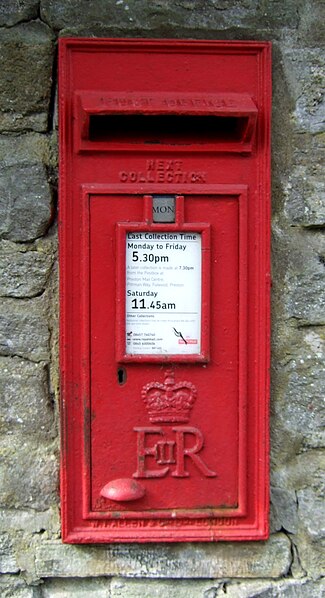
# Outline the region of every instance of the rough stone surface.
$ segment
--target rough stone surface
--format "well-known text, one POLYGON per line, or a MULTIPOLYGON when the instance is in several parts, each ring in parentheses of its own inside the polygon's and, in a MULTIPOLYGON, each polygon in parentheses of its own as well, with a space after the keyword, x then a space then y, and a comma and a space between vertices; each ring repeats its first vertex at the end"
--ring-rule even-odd
MULTIPOLYGON (((53 134, 49 137, 33 133, 18 135, 0 135, 0 238, 21 243, 31 241, 47 231, 53 217, 53 198, 55 194, 55 188, 52 189, 49 183, 54 182, 57 165, 57 157, 53 152, 53 134)), ((6 252, 14 251, 14 245, 1 243, 1 254, 6 252)), ((20 246, 15 251, 25 251, 28 247, 20 246)))
POLYGON ((17 433, 38 438, 45 441, 53 431, 53 409, 48 394, 48 374, 47 369, 43 364, 31 363, 15 358, 11 359, 0 357, 0 400, 1 404, 0 423, 0 434, 8 433, 17 433))
MULTIPOLYGON (((248 582, 237 584, 227 584, 226 593, 227 598, 299 598, 321 598, 324 594, 325 586, 322 580, 318 582, 312 582, 304 580, 295 581, 289 580, 281 582, 248 582)), ((220 592, 220 596, 225 595, 220 592)))
POLYGON ((1 598, 42 598, 41 587, 37 586, 29 586, 23 579, 18 576, 13 576, 3 575, 0 579, 0 592, 1 598))
POLYGON ((181 28, 182 32, 189 30, 204 32, 209 36, 209 31, 231 29, 236 27, 237 31, 254 28, 258 28, 269 31, 281 27, 296 28, 299 18, 294 0, 288 0, 284 3, 280 0, 266 0, 262 3, 253 1, 241 0, 235 3, 231 0, 210 0, 204 1, 188 0, 145 2, 140 3, 135 0, 121 1, 107 0, 93 0, 90 11, 87 0, 71 0, 67 2, 58 2, 54 0, 41 0, 41 18, 55 29, 69 29, 92 28, 97 30, 116 27, 120 30, 122 25, 125 32, 132 30, 140 30, 145 34, 149 31, 168 29, 177 35, 177 28, 181 28))
POLYGON ((312 488, 304 488, 297 492, 297 499, 298 501, 300 518, 310 537, 314 540, 325 538, 325 513, 324 492, 317 492, 312 488))
POLYGON ((27 510, 9 509, 0 509, 0 532, 7 532, 12 534, 23 531, 31 536, 35 534, 43 533, 45 529, 53 536, 59 536, 59 532, 60 526, 58 508, 51 508, 45 511, 41 511, 37 512, 32 509, 27 510))
POLYGON ((8 167, 23 164, 23 165, 40 164, 50 165, 50 141, 48 136, 36 133, 28 133, 24 132, 23 134, 8 135, 0 134, 0 159, 2 167, 8 167))
POLYGON ((0 573, 15 573, 19 571, 14 554, 13 550, 12 543, 10 536, 6 533, 0 533, 0 573))
POLYGON ((57 503, 57 472, 58 468, 55 452, 52 446, 38 441, 36 436, 33 440, 26 438, 22 439, 17 435, 9 435, 0 439, 0 508, 45 510, 57 503))
POLYGON ((321 325, 325 323, 325 236, 320 233, 314 233, 308 236, 300 233, 296 233, 294 240, 297 246, 292 248, 292 253, 296 260, 287 274, 286 280, 287 294, 287 316, 297 319, 299 325, 321 325))
POLYGON ((38 0, 3 0, 0 4, 0 26, 12 26, 20 22, 37 18, 38 14, 38 7, 39 3, 38 0))
POLYGON ((44 302, 42 298, 37 298, 32 300, 23 300, 17 303, 11 299, 3 299, 0 308, 0 355, 9 356, 18 356, 35 361, 49 360, 49 330, 44 308, 44 302))
POLYGON ((36 553, 36 569, 40 577, 82 577, 108 575, 119 575, 128 577, 179 578, 247 577, 251 578, 263 576, 276 577, 286 574, 289 569, 291 561, 290 542, 285 535, 279 534, 271 537, 268 542, 250 543, 187 544, 175 546, 155 545, 138 546, 126 545, 103 547, 74 547, 52 542, 39 546, 36 553))
POLYGON ((314 579, 321 577, 324 573, 324 531, 323 527, 324 511, 323 499, 325 490, 324 476, 325 462, 325 455, 323 450, 310 450, 293 457, 280 467, 275 465, 272 469, 272 481, 275 486, 295 490, 297 498, 297 518, 295 522, 295 529, 292 536, 292 540, 297 552, 296 557, 297 575, 307 575, 314 579), (301 505, 299 498, 301 496, 301 505))
POLYGON ((226 596, 230 598, 279 598, 283 597, 290 598, 320 598, 324 597, 325 583, 323 579, 317 582, 302 580, 287 580, 282 582, 262 581, 249 581, 237 583, 215 580, 144 580, 117 578, 110 579, 104 578, 92 578, 88 579, 61 579, 47 580, 42 587, 42 598, 69 598, 72 594, 76 598, 85 598, 92 596, 99 598, 206 598, 220 598, 226 596))
POLYGON ((174 580, 163 581, 149 580, 144 581, 140 580, 136 580, 120 579, 114 578, 111 583, 111 598, 126 598, 131 596, 134 598, 158 598, 164 596, 171 598, 213 598, 218 595, 217 593, 219 586, 224 586, 223 582, 207 580, 203 581, 189 580, 185 581, 181 580, 174 581, 174 580))
POLYGON ((294 115, 294 121, 299 132, 323 133, 325 129, 325 112, 324 83, 323 54, 322 50, 304 48, 302 52, 297 52, 291 49, 285 50, 283 55, 285 68, 287 73, 287 80, 291 91, 296 100, 296 105, 294 115))
POLYGON ((45 131, 47 127, 48 116, 47 112, 49 105, 51 89, 53 38, 50 30, 45 24, 38 21, 22 24, 10 29, 0 28, 0 68, 1 72, 0 87, 0 131, 21 131, 25 129, 40 131, 45 131))
POLYGON ((45 233, 50 223, 52 215, 51 202, 51 196, 47 179, 46 170, 43 165, 35 164, 21 164, 4 167, 0 169, 0 238, 7 239, 14 241, 29 241, 41 236, 45 233))
POLYGON ((324 226, 325 222, 325 186, 322 174, 321 162, 325 157, 325 152, 320 152, 319 159, 319 164, 311 164, 308 168, 303 161, 295 167, 286 182, 285 194, 286 200, 285 213, 288 219, 292 224, 296 225, 300 224, 304 226, 324 226))
POLYGON ((42 587, 42 598, 70 598, 71 595, 75 598, 112 598, 111 589, 111 580, 108 578, 92 578, 85 580, 66 580, 68 579, 48 580, 42 587))
POLYGON ((287 490, 286 488, 272 487, 271 490, 271 527, 272 531, 279 531, 282 529, 286 530, 287 532, 296 533, 297 529, 298 511, 298 507, 296 493, 292 490, 287 490))
POLYGON ((47 282, 52 268, 53 260, 52 256, 36 249, 30 250, 21 246, 17 247, 15 244, 8 241, 2 241, 0 244, 0 293, 2 297, 23 298, 30 298, 40 294, 44 291, 47 282))
POLYGON ((325 410, 323 389, 325 382, 324 362, 325 352, 325 327, 318 327, 315 331, 308 327, 299 332, 295 340, 300 346, 300 350, 289 356, 282 370, 282 381, 286 380, 286 388, 282 398, 274 405, 273 410, 278 428, 274 430, 274 439, 280 438, 280 433, 287 432, 287 452, 297 450, 297 448, 324 447, 325 440, 324 436, 325 410), (290 438, 293 444, 290 446, 290 438))
POLYGON ((271 483, 276 487, 299 490, 308 487, 314 488, 316 492, 321 491, 324 487, 324 477, 323 473, 325 465, 325 457, 324 450, 309 450, 297 455, 291 455, 291 458, 287 460, 282 464, 272 463, 271 474, 271 483))
POLYGON ((324 557, 325 545, 324 541, 313 542, 304 529, 302 524, 302 529, 293 540, 297 549, 301 566, 306 576, 312 579, 316 580, 325 576, 325 570, 324 557))
POLYGON ((301 7, 301 17, 299 31, 301 40, 309 47, 324 46, 325 42, 325 8, 323 0, 307 0, 301 7))

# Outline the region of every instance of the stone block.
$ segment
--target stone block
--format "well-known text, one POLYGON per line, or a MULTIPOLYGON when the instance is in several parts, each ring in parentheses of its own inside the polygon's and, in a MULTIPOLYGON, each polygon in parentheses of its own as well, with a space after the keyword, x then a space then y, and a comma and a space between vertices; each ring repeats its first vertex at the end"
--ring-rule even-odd
POLYGON ((273 535, 267 542, 256 542, 204 544, 200 543, 169 545, 162 544, 152 545, 136 545, 82 546, 64 545, 59 542, 44 542, 36 548, 36 572, 41 577, 84 577, 111 576, 157 578, 205 578, 244 577, 250 578, 267 577, 274 578, 284 575, 288 572, 291 561, 291 548, 289 539, 283 534, 273 535))
POLYGON ((24 509, 45 510, 57 503, 57 480, 58 466, 53 447, 45 446, 38 441, 25 438, 22 439, 16 435, 12 435, 0 439, 0 508, 13 509, 24 509))
POLYGON ((289 267, 285 277, 286 303, 286 310, 288 318, 295 318, 299 325, 320 325, 325 324, 325 237, 321 233, 315 232, 312 234, 300 233, 300 231, 296 231, 294 237, 292 233, 292 244, 289 250, 291 259, 289 267))
POLYGON ((52 218, 52 201, 50 188, 47 180, 46 169, 42 164, 18 164, 0 168, 0 238, 21 242, 34 240, 34 239, 43 235, 49 226, 52 218))
POLYGON ((1 405, 0 422, 0 433, 30 435, 41 440, 47 439, 53 435, 54 416, 48 393, 48 375, 46 367, 42 364, 28 362, 17 358, 0 358, 0 401, 1 405))
POLYGON ((277 365, 278 371, 274 377, 278 393, 274 397, 272 405, 272 444, 276 462, 281 461, 285 462, 298 452, 311 448, 322 448, 325 442, 324 431, 324 414, 323 391, 325 383, 324 363, 325 349, 325 328, 320 326, 315 328, 307 327, 294 332, 286 342, 285 346, 287 353, 283 359, 283 364, 279 361, 277 365))
POLYGON ((43 298, 36 298, 34 299, 17 301, 13 299, 3 299, 0 305, 0 355, 7 356, 18 356, 35 361, 47 361, 49 358, 49 332, 43 298))
POLYGON ((325 455, 322 449, 306 451, 292 457, 291 459, 286 461, 281 465, 275 463, 271 469, 271 481, 273 486, 285 488, 297 491, 311 486, 318 493, 325 493, 324 468, 325 470, 325 455))
POLYGON ((47 175, 46 166, 51 168, 54 159, 50 140, 45 136, 37 134, 26 134, 19 136, 8 136, 0 135, 0 238, 19 242, 30 241, 43 234, 51 223, 52 213, 52 203, 51 192, 47 175))
POLYGON ((296 522, 296 530, 292 536, 292 540, 295 546, 298 557, 297 564, 299 568, 298 574, 317 579, 324 575, 324 510, 323 499, 325 491, 324 471, 325 467, 325 456, 322 450, 311 450, 298 455, 280 468, 272 468, 272 482, 279 487, 290 489, 295 489, 297 496, 297 504, 298 510, 296 522))
POLYGON ((53 36, 49 28, 43 23, 39 21, 35 21, 28 23, 24 23, 8 29, 0 28, 0 68, 1 72, 0 87, 0 131, 17 131, 28 130, 45 131, 47 127, 47 113, 51 92, 51 85, 53 54, 53 36))
POLYGON ((36 19, 38 15, 38 0, 9 0, 11 1, 0 2, 0 27, 5 26, 10 27, 20 22, 29 20, 36 19))
POLYGON ((296 495, 294 491, 278 487, 271 487, 271 527, 272 531, 278 531, 282 529, 286 530, 288 532, 294 533, 297 531, 298 507, 296 495))
POLYGON ((42 588, 42 598, 69 598, 72 596, 75 598, 112 598, 110 590, 111 584, 111 580, 106 578, 91 578, 89 579, 50 579, 46 580, 42 588))
POLYGON ((307 0, 301 5, 300 9, 299 38, 304 42, 306 46, 313 47, 318 46, 322 47, 324 45, 325 35, 325 6, 323 0, 307 0))
POLYGON ((29 586, 20 576, 14 576, 4 575, 0 577, 0 592, 1 598, 42 598, 41 590, 39 586, 29 586))
POLYGON ((51 508, 47 510, 38 512, 32 509, 19 510, 13 509, 0 509, 0 532, 8 532, 13 536, 17 534, 17 532, 23 532, 31 536, 35 534, 42 534, 46 531, 53 537, 59 537, 60 527, 60 522, 59 513, 57 508, 51 508))
POLYGON ((317 580, 325 576, 325 563, 324 558, 325 544, 324 540, 320 541, 313 541, 309 535, 302 529, 298 534, 294 536, 293 540, 296 546, 299 557, 300 563, 307 577, 312 579, 317 580))
POLYGON ((254 30, 259 29, 276 32, 281 27, 296 28, 299 21, 295 0, 288 0, 284 3, 280 0, 267 0, 262 3, 257 3, 253 0, 239 0, 235 3, 231 0, 211 0, 207 2, 198 2, 194 0, 188 0, 176 3, 171 0, 166 0, 162 2, 140 2, 136 0, 120 1, 108 0, 93 0, 90 11, 87 0, 71 0, 67 2, 59 2, 55 0, 41 0, 41 16, 43 20, 56 30, 66 29, 76 31, 84 29, 95 32, 111 30, 125 33, 134 30, 139 31, 143 34, 148 31, 165 31, 168 23, 168 32, 185 35, 186 31, 199 31, 210 32, 214 30, 237 29, 237 35, 240 28, 245 29, 250 28, 254 30))
POLYGON ((317 156, 314 160, 310 160, 310 156, 292 170, 285 185, 284 193, 285 195, 285 214, 290 224, 306 226, 323 226, 325 223, 325 187, 322 170, 323 170, 323 165, 324 156, 317 156))
POLYGON ((20 570, 17 565, 11 539, 9 534, 5 533, 0 533, 0 574, 7 573, 16 573, 20 570))
POLYGON ((113 578, 111 584, 111 591, 110 598, 128 598, 132 596, 132 598, 160 598, 164 596, 170 598, 215 598, 217 595, 218 587, 225 585, 217 581, 215 583, 210 580, 199 581, 197 580, 148 580, 144 581, 140 580, 122 579, 113 578))
POLYGON ((18 135, 6 135, 0 134, 0 162, 2 168, 19 165, 45 164, 49 166, 50 162, 51 147, 52 137, 37 133, 25 133, 18 135))
POLYGON ((324 492, 320 491, 316 492, 315 489, 309 487, 301 489, 297 492, 297 496, 299 508, 299 515, 301 524, 313 541, 316 541, 325 538, 325 509, 324 492))
POLYGON ((293 48, 289 46, 283 53, 283 62, 287 81, 291 94, 295 101, 295 109, 293 114, 294 122, 296 129, 299 133, 306 132, 313 134, 318 134, 324 132, 325 128, 325 99, 323 91, 325 83, 324 56, 321 49, 305 48, 293 48))
MULTIPOLYGON (((284 213, 289 225, 312 227, 322 227, 325 222, 325 189, 323 173, 323 166, 325 159, 325 133, 311 134, 307 132, 294 133, 288 140, 291 148, 291 162, 285 172, 278 164, 277 174, 282 178, 282 185, 285 203, 284 204, 284 213)), ((288 121, 292 120, 289 114, 288 121)))
POLYGON ((21 298, 30 298, 40 294, 44 291, 47 282, 50 274, 53 262, 53 256, 37 250, 28 250, 20 245, 18 246, 10 241, 0 241, 0 295, 4 297, 21 298))
MULTIPOLYGON (((246 2, 243 0, 242 4, 246 11, 244 23, 251 26, 253 30, 262 29, 274 30, 275 31, 280 28, 296 28, 299 22, 299 13, 297 9, 297 3, 293 0, 286 0, 286 2, 282 2, 281 0, 267 0, 263 2, 246 2)), ((231 5, 233 23, 236 19, 236 4, 230 0, 229 4, 231 5)), ((216 0, 214 4, 218 5, 219 4, 216 0)))
MULTIPOLYGON (((323 581, 317 582, 306 580, 292 580, 288 579, 280 582, 260 581, 250 581, 239 583, 228 583, 226 587, 226 594, 227 598, 306 598, 322 598, 325 587, 323 581)), ((220 597, 225 594, 220 593, 220 597)))

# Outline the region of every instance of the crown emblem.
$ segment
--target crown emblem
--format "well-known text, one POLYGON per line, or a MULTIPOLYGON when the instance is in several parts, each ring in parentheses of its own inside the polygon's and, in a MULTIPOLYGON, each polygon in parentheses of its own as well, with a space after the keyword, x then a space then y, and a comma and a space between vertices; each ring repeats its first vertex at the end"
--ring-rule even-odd
POLYGON ((182 381, 175 384, 174 373, 172 370, 166 370, 164 383, 156 382, 152 382, 145 385, 142 390, 141 395, 146 405, 149 415, 150 421, 154 423, 158 422, 163 423, 188 422, 190 417, 190 412, 196 399, 197 393, 196 387, 191 383, 187 381, 182 381))

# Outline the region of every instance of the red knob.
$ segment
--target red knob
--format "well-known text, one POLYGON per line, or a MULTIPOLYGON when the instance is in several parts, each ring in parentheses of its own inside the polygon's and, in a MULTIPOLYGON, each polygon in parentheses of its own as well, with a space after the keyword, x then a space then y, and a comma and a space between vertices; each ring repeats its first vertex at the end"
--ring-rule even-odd
POLYGON ((121 478, 119 479, 113 480, 105 485, 102 489, 100 493, 101 496, 108 499, 119 502, 124 502, 128 501, 137 500, 141 498, 145 495, 145 489, 140 483, 135 480, 131 478, 121 478))

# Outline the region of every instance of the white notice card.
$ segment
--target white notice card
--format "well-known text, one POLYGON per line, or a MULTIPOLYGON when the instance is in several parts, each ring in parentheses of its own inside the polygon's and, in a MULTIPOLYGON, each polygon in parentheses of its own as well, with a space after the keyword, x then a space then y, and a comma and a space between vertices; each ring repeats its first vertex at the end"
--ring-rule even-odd
POLYGON ((199 354, 201 349, 201 234, 194 232, 135 232, 126 232, 126 354, 178 355, 199 354))

